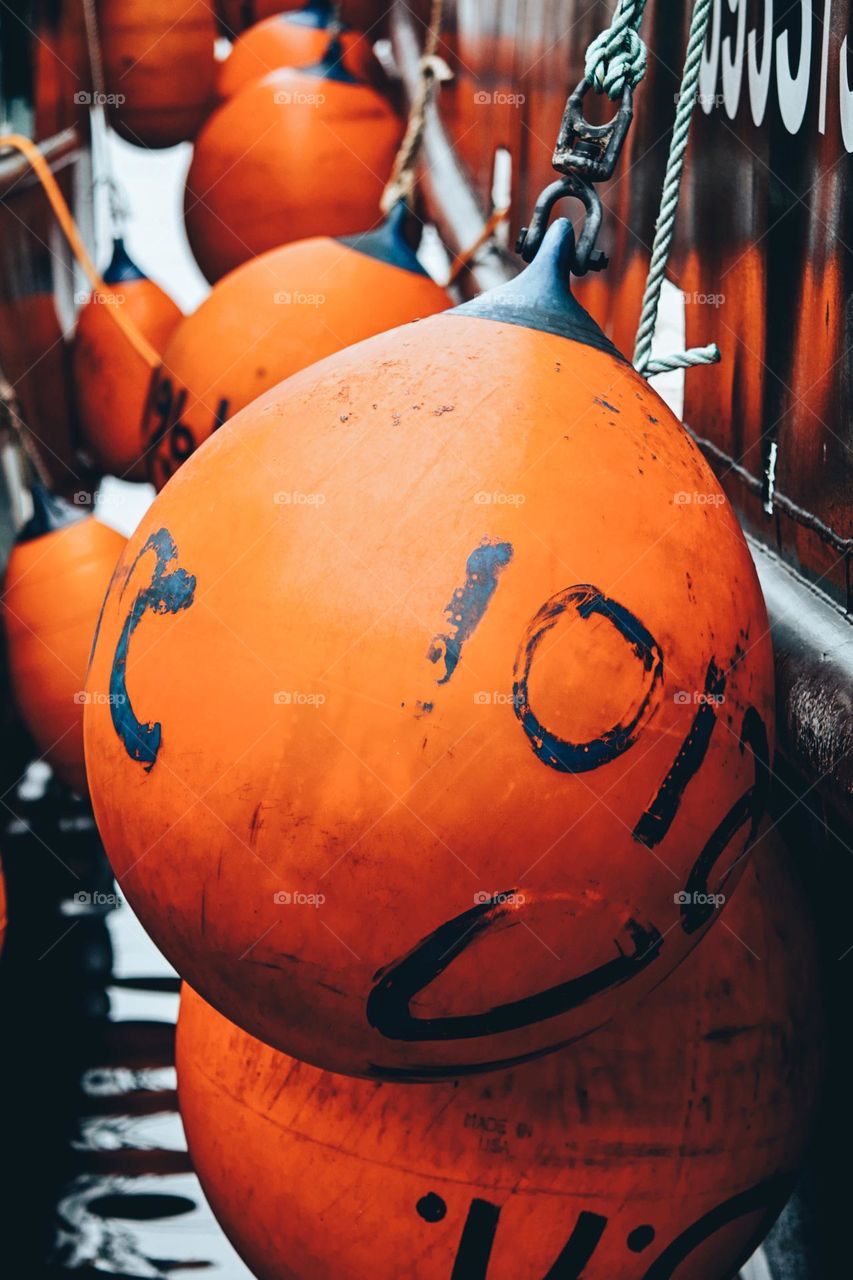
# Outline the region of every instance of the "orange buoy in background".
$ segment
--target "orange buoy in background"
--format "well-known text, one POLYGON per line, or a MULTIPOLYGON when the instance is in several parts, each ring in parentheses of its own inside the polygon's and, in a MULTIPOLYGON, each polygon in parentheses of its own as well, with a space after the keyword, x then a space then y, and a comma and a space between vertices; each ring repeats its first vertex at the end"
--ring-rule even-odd
POLYGON ((214 47, 217 27, 209 0, 188 0, 177 8, 167 0, 99 0, 98 13, 108 117, 113 128, 127 141, 150 148, 164 148, 193 138, 214 101, 216 70, 214 47))
MULTIPOLYGON (((288 67, 303 67, 321 60, 329 44, 328 24, 331 19, 331 9, 316 9, 276 14, 254 25, 237 38, 229 55, 219 68, 217 84, 218 97, 228 99, 248 84, 279 68, 288 67)), ((374 83, 380 80, 380 70, 370 40, 360 32, 346 29, 340 33, 342 65, 355 76, 374 83)))
POLYGON ((8 558, 3 589, 2 610, 7 642, 10 679, 18 710, 37 747, 62 781, 84 795, 86 789, 82 729, 85 673, 99 612, 110 577, 126 539, 119 533, 46 491, 38 482, 33 485, 34 516, 21 532, 8 558))
POLYGON ((405 238, 406 206, 400 201, 378 231, 344 239, 316 238, 274 249, 247 262, 220 280, 197 310, 177 327, 165 351, 163 364, 151 388, 141 446, 147 460, 149 477, 159 490, 186 457, 220 425, 264 391, 318 359, 373 334, 445 309, 451 302, 446 292, 427 275, 405 238))
POLYGON ((416 1080, 495 1068, 563 1044, 599 1026, 675 969, 715 918, 721 895, 734 890, 764 805, 773 737, 773 671, 767 616, 749 550, 717 479, 669 409, 578 306, 567 283, 575 246, 570 222, 559 219, 522 277, 463 306, 359 343, 293 376, 245 409, 186 464, 151 506, 123 556, 107 599, 90 672, 85 748, 96 819, 123 892, 172 964, 214 1006, 275 1047, 331 1070, 416 1080))
POLYGON ((121 239, 116 239, 111 262, 103 277, 107 292, 94 291, 78 316, 73 351, 73 366, 78 412, 84 439, 101 467, 108 472, 129 480, 145 480, 146 468, 142 454, 140 428, 152 378, 152 369, 116 322, 114 309, 120 307, 155 351, 161 355, 183 313, 161 287, 146 277, 130 258, 121 239))
POLYGON ((808 1139, 821 1076, 820 1016, 813 1001, 819 980, 814 937, 779 845, 758 855, 726 917, 733 931, 717 930, 668 982, 628 1015, 579 1044, 503 1075, 416 1087, 348 1079, 323 1072, 278 1053, 235 1027, 184 986, 177 1042, 179 1100, 193 1164, 221 1225, 254 1274, 267 1280, 332 1276, 339 1280, 430 1280, 451 1275, 506 1280, 541 1280, 545 1275, 607 1280, 731 1277, 756 1246, 785 1202, 808 1139))
MULTIPOLYGON (((282 14, 281 0, 216 0, 216 9, 226 34, 233 36, 268 17, 282 14)), ((388 10, 387 0, 345 0, 337 6, 342 21, 352 27, 369 32, 371 38, 374 42, 383 35, 387 24, 388 10)), ((308 4, 287 11, 284 15, 288 20, 301 23, 311 28, 326 26, 334 15, 336 6, 329 0, 311 0, 308 4)))
POLYGON ((386 100, 372 86, 356 80, 340 65, 341 47, 335 37, 322 62, 311 68, 277 70, 248 85, 214 112, 200 131, 187 177, 184 218, 191 248, 205 276, 213 282, 246 260, 283 243, 318 235, 339 236, 368 230, 375 222, 378 205, 402 134, 402 124, 386 100))

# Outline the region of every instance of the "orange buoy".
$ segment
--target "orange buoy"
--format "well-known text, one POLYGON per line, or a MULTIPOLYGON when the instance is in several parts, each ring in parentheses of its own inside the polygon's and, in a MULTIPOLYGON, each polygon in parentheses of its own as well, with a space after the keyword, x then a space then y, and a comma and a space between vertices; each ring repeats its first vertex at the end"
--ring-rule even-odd
POLYGON ((167 0, 100 0, 98 11, 108 117, 113 128, 129 142, 152 148, 168 147, 193 138, 214 101, 216 70, 214 47, 217 27, 209 0, 190 0, 178 10, 167 0))
POLYGON ((248 85, 213 113, 199 133, 187 178, 185 197, 185 222, 191 248, 204 274, 212 281, 252 257, 281 244, 318 235, 339 236, 367 230, 374 224, 383 189, 391 171, 402 131, 400 121, 384 98, 372 87, 356 80, 340 65, 341 47, 335 38, 322 62, 311 68, 277 70, 248 85))
MULTIPOLYGON (((216 0, 216 7, 226 34, 234 35, 266 18, 281 13, 281 0, 216 0)), ((388 5, 380 0, 344 0, 338 7, 341 20, 353 27, 369 32, 374 41, 384 34, 388 13, 388 5)), ((285 15, 290 21, 297 21, 309 27, 326 26, 334 15, 336 6, 329 0, 311 0, 308 4, 288 11, 285 15)))
POLYGON ((83 709, 85 672, 101 604, 112 572, 126 539, 120 534, 35 484, 33 488, 34 515, 13 546, 6 568, 2 603, 11 684, 20 715, 41 753, 62 780, 83 795, 86 788, 83 748, 83 709))
POLYGON ((520 1280, 583 1276, 585 1280, 656 1280, 733 1276, 766 1232, 785 1200, 809 1135, 820 1079, 820 1019, 813 999, 819 980, 814 939, 779 848, 757 857, 727 914, 733 932, 717 930, 671 979, 628 1015, 578 1045, 501 1075, 418 1087, 356 1080, 325 1073, 278 1053, 225 1020, 186 986, 183 991, 177 1041, 179 1099, 192 1160, 215 1215, 254 1274, 267 1280, 333 1275, 338 1280, 426 1280, 452 1276, 520 1280))
POLYGON ((107 292, 94 291, 78 316, 74 342, 73 365, 78 412, 84 438, 99 464, 106 471, 126 479, 144 480, 147 471, 140 446, 140 429, 153 371, 116 323, 114 308, 122 308, 154 350, 161 354, 183 313, 162 289, 142 273, 128 255, 121 239, 116 239, 111 262, 103 277, 107 292))
MULTIPOLYGON (((321 60, 328 46, 331 9, 310 8, 303 11, 276 14, 252 26, 237 39, 229 55, 220 66, 217 83, 218 96, 223 99, 229 98, 248 84, 275 70, 285 67, 303 67, 321 60)), ((349 72, 362 79, 373 81, 378 79, 379 68, 369 39, 359 32, 346 29, 340 33, 342 64, 349 72)))
POLYGON ((340 240, 316 238, 274 249, 244 264, 218 282, 202 305, 179 325, 165 351, 163 365, 151 387, 142 441, 150 479, 159 489, 189 454, 226 420, 266 390, 307 365, 350 344, 406 322, 441 311, 451 303, 447 293, 428 277, 404 237, 405 206, 401 201, 378 231, 340 240))
POLYGON ((558 220, 525 275, 469 304, 365 341, 294 375, 241 412, 161 492, 126 549, 108 597, 90 672, 85 744, 96 820, 123 891, 179 973, 219 1010, 273 1046, 331 1070, 417 1080, 506 1065, 588 1033, 664 978, 697 942, 738 880, 764 804, 773 732, 772 656, 765 607, 746 543, 717 480, 674 416, 575 302, 567 283, 575 246, 570 222, 558 220))

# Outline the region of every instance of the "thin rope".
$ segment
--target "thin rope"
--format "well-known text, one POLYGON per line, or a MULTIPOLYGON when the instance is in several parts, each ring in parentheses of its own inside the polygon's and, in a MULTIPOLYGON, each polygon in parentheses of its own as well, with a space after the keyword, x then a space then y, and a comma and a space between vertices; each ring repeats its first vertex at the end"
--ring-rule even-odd
POLYGON ((418 160, 423 140, 427 113, 438 84, 453 77, 447 64, 437 53, 444 20, 445 0, 432 0, 431 14, 422 56, 420 62, 420 82, 410 108, 406 131, 397 154, 391 176, 384 190, 380 203, 381 211, 385 214, 401 200, 409 204, 415 186, 418 160))
POLYGON ((626 85, 636 86, 645 74, 647 63, 647 47, 638 34, 647 0, 619 0, 610 26, 598 35, 588 46, 585 62, 585 78, 596 93, 606 92, 611 99, 620 98, 626 85))
POLYGON ((44 189, 59 224, 77 260, 88 279, 92 289, 104 295, 104 304, 109 308, 109 312, 137 354, 153 369, 161 365, 161 358, 130 318, 122 310, 120 305, 107 288, 87 250, 75 221, 48 163, 39 149, 30 139, 18 134, 2 134, 0 138, 0 148, 13 148, 24 155, 44 189))
POLYGON ((661 373, 704 365, 718 363, 721 358, 719 350, 715 343, 702 347, 691 348, 684 352, 672 354, 664 357, 648 359, 642 370, 643 376, 648 377, 661 373))
POLYGON ((90 117, 99 124, 99 131, 93 130, 93 138, 97 131, 99 144, 97 150, 102 176, 96 179, 95 185, 103 184, 107 187, 109 216, 113 238, 121 236, 127 220, 129 210, 124 192, 115 175, 109 144, 109 127, 106 117, 106 84, 102 51, 95 0, 82 0, 88 56, 93 90, 93 101, 90 107, 90 117))
POLYGON ((455 283, 463 271, 472 261, 487 242, 491 240, 499 226, 506 220, 511 212, 511 205, 500 208, 496 208, 485 222, 481 231, 470 246, 454 257, 448 276, 443 287, 448 288, 455 283))
POLYGON ((692 367, 699 364, 718 363, 721 354, 715 344, 700 348, 694 348, 661 360, 651 361, 651 348, 657 321, 661 291, 672 244, 685 156, 688 144, 691 121, 696 102, 701 59, 711 10, 711 0, 696 0, 691 22, 683 72, 648 273, 635 343, 633 362, 635 369, 646 377, 663 369, 692 367))
POLYGON ((52 483, 50 476, 20 411, 20 405, 14 388, 3 378, 0 382, 0 416, 17 441, 36 478, 50 489, 52 483))

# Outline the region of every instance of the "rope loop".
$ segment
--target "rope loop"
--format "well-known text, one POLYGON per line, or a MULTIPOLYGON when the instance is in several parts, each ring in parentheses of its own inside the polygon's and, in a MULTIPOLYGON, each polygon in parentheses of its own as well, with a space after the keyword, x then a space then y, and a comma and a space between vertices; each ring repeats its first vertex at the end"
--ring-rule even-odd
POLYGON ((721 356, 715 345, 693 349, 671 359, 678 361, 674 366, 651 358, 651 346, 656 326, 661 292, 673 239, 683 170, 693 112, 695 108, 700 67, 712 5, 711 0, 695 0, 689 32, 682 77, 647 278, 633 356, 634 368, 645 377, 672 367, 687 367, 718 362, 721 356))
POLYGON ((619 0, 611 25, 597 36, 588 46, 585 62, 585 77, 596 92, 604 92, 613 100, 621 96, 627 84, 634 88, 645 75, 648 57, 646 45, 638 34, 646 0, 619 0))

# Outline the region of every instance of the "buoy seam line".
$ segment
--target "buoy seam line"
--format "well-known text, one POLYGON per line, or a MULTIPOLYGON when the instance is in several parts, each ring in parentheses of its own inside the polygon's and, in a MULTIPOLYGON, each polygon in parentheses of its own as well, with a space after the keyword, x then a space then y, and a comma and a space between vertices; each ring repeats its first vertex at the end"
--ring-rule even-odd
MULTIPOLYGON (((561 1192, 531 1184, 522 1188, 518 1185, 525 1175, 518 1175, 511 1187, 482 1181, 455 1177, 448 1173, 394 1164, 393 1168, 401 1172, 431 1179, 450 1185, 471 1186, 494 1192, 507 1192, 509 1196, 539 1195, 546 1194, 559 1199, 583 1199, 578 1193, 570 1191, 561 1192)), ((346 1150, 341 1145, 317 1139, 275 1119, 269 1110, 261 1110, 258 1105, 249 1104, 250 1110, 279 1132, 298 1141, 341 1154, 368 1166, 386 1169, 392 1167, 390 1162, 346 1150)), ((195 1060, 195 1069, 212 1085, 219 1089, 234 1101, 246 1105, 245 1097, 238 1097, 229 1086, 212 1076, 206 1068, 207 1059, 202 1055, 195 1060)), ((434 1082, 438 1088, 443 1086, 452 1091, 456 1082, 451 1078, 443 1082, 434 1082)), ((698 1148, 693 1154, 714 1154, 716 1148, 698 1148)), ((364 1085, 370 1084, 369 1078, 363 1078, 364 1085)), ((674 1144, 673 1151, 679 1150, 679 1144, 674 1144)), ((312 1071, 320 1072, 320 1068, 310 1067, 312 1071)), ((373 1096, 380 1096, 379 1089, 373 1096)), ((266 1047, 267 1052, 275 1052, 266 1047)), ((602 1169, 608 1167, 602 1163, 602 1169)))

